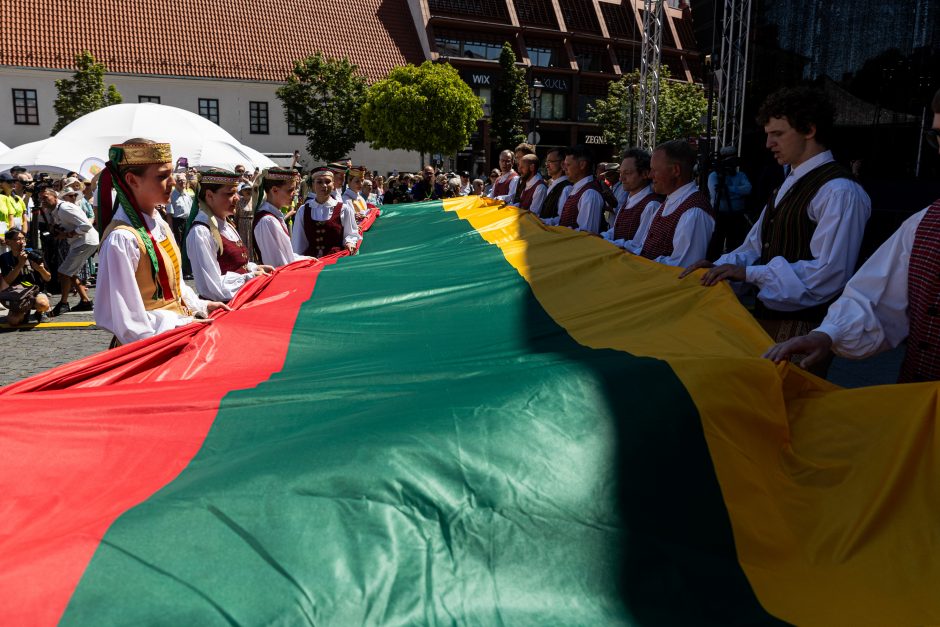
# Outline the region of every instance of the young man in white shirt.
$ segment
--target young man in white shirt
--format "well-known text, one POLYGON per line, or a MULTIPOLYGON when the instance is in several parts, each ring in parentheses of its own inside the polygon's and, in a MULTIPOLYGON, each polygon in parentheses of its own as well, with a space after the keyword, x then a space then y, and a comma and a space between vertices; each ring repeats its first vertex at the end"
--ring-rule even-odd
MULTIPOLYGON (((936 341, 940 317, 940 281, 936 272, 940 259, 940 199, 912 216, 874 253, 848 282, 842 294, 829 309, 821 324, 811 332, 779 342, 763 355, 779 363, 799 355, 801 367, 812 368, 828 359, 832 351, 843 357, 861 359, 895 347, 907 338, 907 349, 898 382, 940 381, 940 344, 936 341)), ((933 148, 940 153, 940 90, 932 98, 933 122, 927 137, 933 148)))
MULTIPOLYGON (((871 207, 869 197, 847 170, 836 164, 828 147, 835 112, 825 95, 808 87, 782 89, 768 97, 757 115, 767 135, 766 144, 779 164, 790 166, 790 172, 740 247, 712 262, 704 259, 689 264, 682 277, 699 268, 708 268, 700 280, 703 285, 712 286, 724 280, 749 283, 758 289, 754 315, 774 340, 779 342, 806 333, 821 321, 829 305, 841 292, 853 272, 871 207)), ((824 374, 825 364, 817 372, 824 374)))
POLYGON ((557 225, 597 234, 599 234, 602 214, 605 203, 593 175, 593 165, 590 153, 585 147, 578 145, 568 150, 564 161, 566 175, 572 186, 563 204, 557 221, 557 225))

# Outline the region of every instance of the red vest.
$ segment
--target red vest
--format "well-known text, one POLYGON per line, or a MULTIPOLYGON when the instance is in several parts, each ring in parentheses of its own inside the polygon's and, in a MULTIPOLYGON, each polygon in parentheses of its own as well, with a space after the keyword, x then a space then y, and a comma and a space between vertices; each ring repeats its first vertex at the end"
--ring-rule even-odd
POLYGON ((563 206, 560 218, 559 225, 574 228, 578 227, 579 204, 581 197, 587 190, 592 189, 598 192, 598 182, 595 180, 582 187, 578 192, 569 194, 563 206))
MULTIPOLYGON (((248 250, 241 241, 234 242, 221 235, 222 251, 217 253, 217 258, 222 276, 229 272, 234 272, 238 274, 244 274, 248 272, 247 264, 249 260, 248 250)), ((197 221, 193 223, 193 227, 200 226, 209 230, 209 225, 197 221)))
POLYGON ((255 233, 257 226, 262 218, 264 218, 266 215, 273 219, 278 221, 283 229, 285 234, 290 241, 290 233, 285 222, 279 220, 277 216, 268 211, 257 210, 254 214, 252 222, 252 232, 254 235, 252 242, 256 257, 259 263, 264 263, 261 252, 257 242, 257 236, 255 233))
POLYGON ((536 190, 541 186, 547 186, 543 178, 530 187, 524 189, 520 197, 519 208, 526 210, 529 210, 533 201, 536 190))
POLYGON ((898 382, 940 381, 940 199, 928 208, 916 230, 909 261, 908 284, 908 304, 909 332, 906 352, 898 382))
POLYGON ((652 192, 642 198, 631 208, 625 207, 630 198, 624 199, 624 205, 617 214, 614 226, 614 240, 631 240, 635 235, 640 225, 642 215, 648 204, 653 201, 662 202, 662 197, 652 192))
POLYGON ((514 170, 511 170, 511 175, 503 181, 498 180, 494 185, 493 190, 493 197, 504 196, 509 194, 510 186, 512 180, 518 177, 518 173, 514 170))
POLYGON ((680 219, 685 212, 696 207, 703 209, 708 215, 713 215, 710 204, 706 196, 700 191, 696 191, 691 194, 668 216, 663 216, 665 202, 661 205, 653 219, 643 245, 640 255, 651 260, 663 256, 670 256, 674 252, 673 243, 676 228, 680 219))
POLYGON ((313 208, 308 204, 303 214, 303 228, 308 242, 307 247, 303 254, 309 256, 319 257, 341 251, 344 247, 344 229, 341 216, 343 204, 340 202, 335 205, 329 219, 322 221, 313 219, 312 214, 313 208))

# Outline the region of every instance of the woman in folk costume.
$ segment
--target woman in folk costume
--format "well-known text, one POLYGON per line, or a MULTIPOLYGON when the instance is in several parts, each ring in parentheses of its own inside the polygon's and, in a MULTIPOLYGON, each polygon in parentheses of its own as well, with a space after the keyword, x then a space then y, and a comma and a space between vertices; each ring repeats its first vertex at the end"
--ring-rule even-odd
POLYGON ((238 204, 237 186, 241 175, 225 170, 211 170, 201 174, 199 187, 197 191, 198 213, 186 237, 187 253, 190 260, 198 294, 203 298, 227 303, 245 283, 255 277, 273 272, 274 267, 258 265, 249 261, 248 249, 243 243, 237 230, 228 220, 236 211, 238 204))
POLYGON ((313 255, 317 257, 345 250, 354 253, 361 238, 355 219, 355 210, 352 206, 336 200, 332 197, 333 187, 333 172, 327 167, 321 167, 314 170, 312 174, 314 194, 299 209, 292 236, 293 250, 299 254, 313 255))
POLYGON ((168 203, 173 186, 171 145, 146 139, 133 139, 110 147, 106 168, 99 180, 99 225, 106 225, 99 252, 99 268, 94 312, 96 323, 116 335, 112 345, 123 344, 155 335, 206 317, 207 313, 219 308, 228 309, 224 303, 201 299, 183 281, 180 250, 167 223, 163 220, 156 207, 168 203), (116 206, 112 206, 112 191, 115 195, 116 206))
POLYGON ((347 171, 347 188, 342 197, 342 202, 353 207, 355 211, 355 215, 357 222, 364 219, 369 210, 368 204, 365 199, 361 194, 365 175, 367 171, 365 167, 361 166, 354 166, 347 171))
POLYGON ((262 173, 260 190, 256 201, 253 222, 254 245, 256 257, 260 262, 273 267, 279 267, 293 262, 311 257, 297 254, 292 250, 290 231, 280 207, 289 206, 293 201, 294 192, 297 184, 294 171, 289 169, 271 168, 262 173))

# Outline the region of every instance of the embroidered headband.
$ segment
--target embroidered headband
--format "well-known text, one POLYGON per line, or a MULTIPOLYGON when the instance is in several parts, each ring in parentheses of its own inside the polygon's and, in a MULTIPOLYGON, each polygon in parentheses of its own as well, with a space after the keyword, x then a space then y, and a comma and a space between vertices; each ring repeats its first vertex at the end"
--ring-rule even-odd
POLYGON ((172 163, 172 158, 170 143, 154 143, 150 144, 128 143, 126 144, 115 144, 109 148, 108 159, 118 166, 128 166, 172 163))

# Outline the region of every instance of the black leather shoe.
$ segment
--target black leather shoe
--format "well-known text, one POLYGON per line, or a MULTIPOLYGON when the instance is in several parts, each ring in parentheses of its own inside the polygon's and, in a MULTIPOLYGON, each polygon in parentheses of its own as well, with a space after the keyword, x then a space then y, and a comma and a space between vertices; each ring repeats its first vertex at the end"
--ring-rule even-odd
POLYGON ((74 312, 93 311, 93 301, 89 300, 87 301, 82 301, 77 305, 70 310, 74 312))

